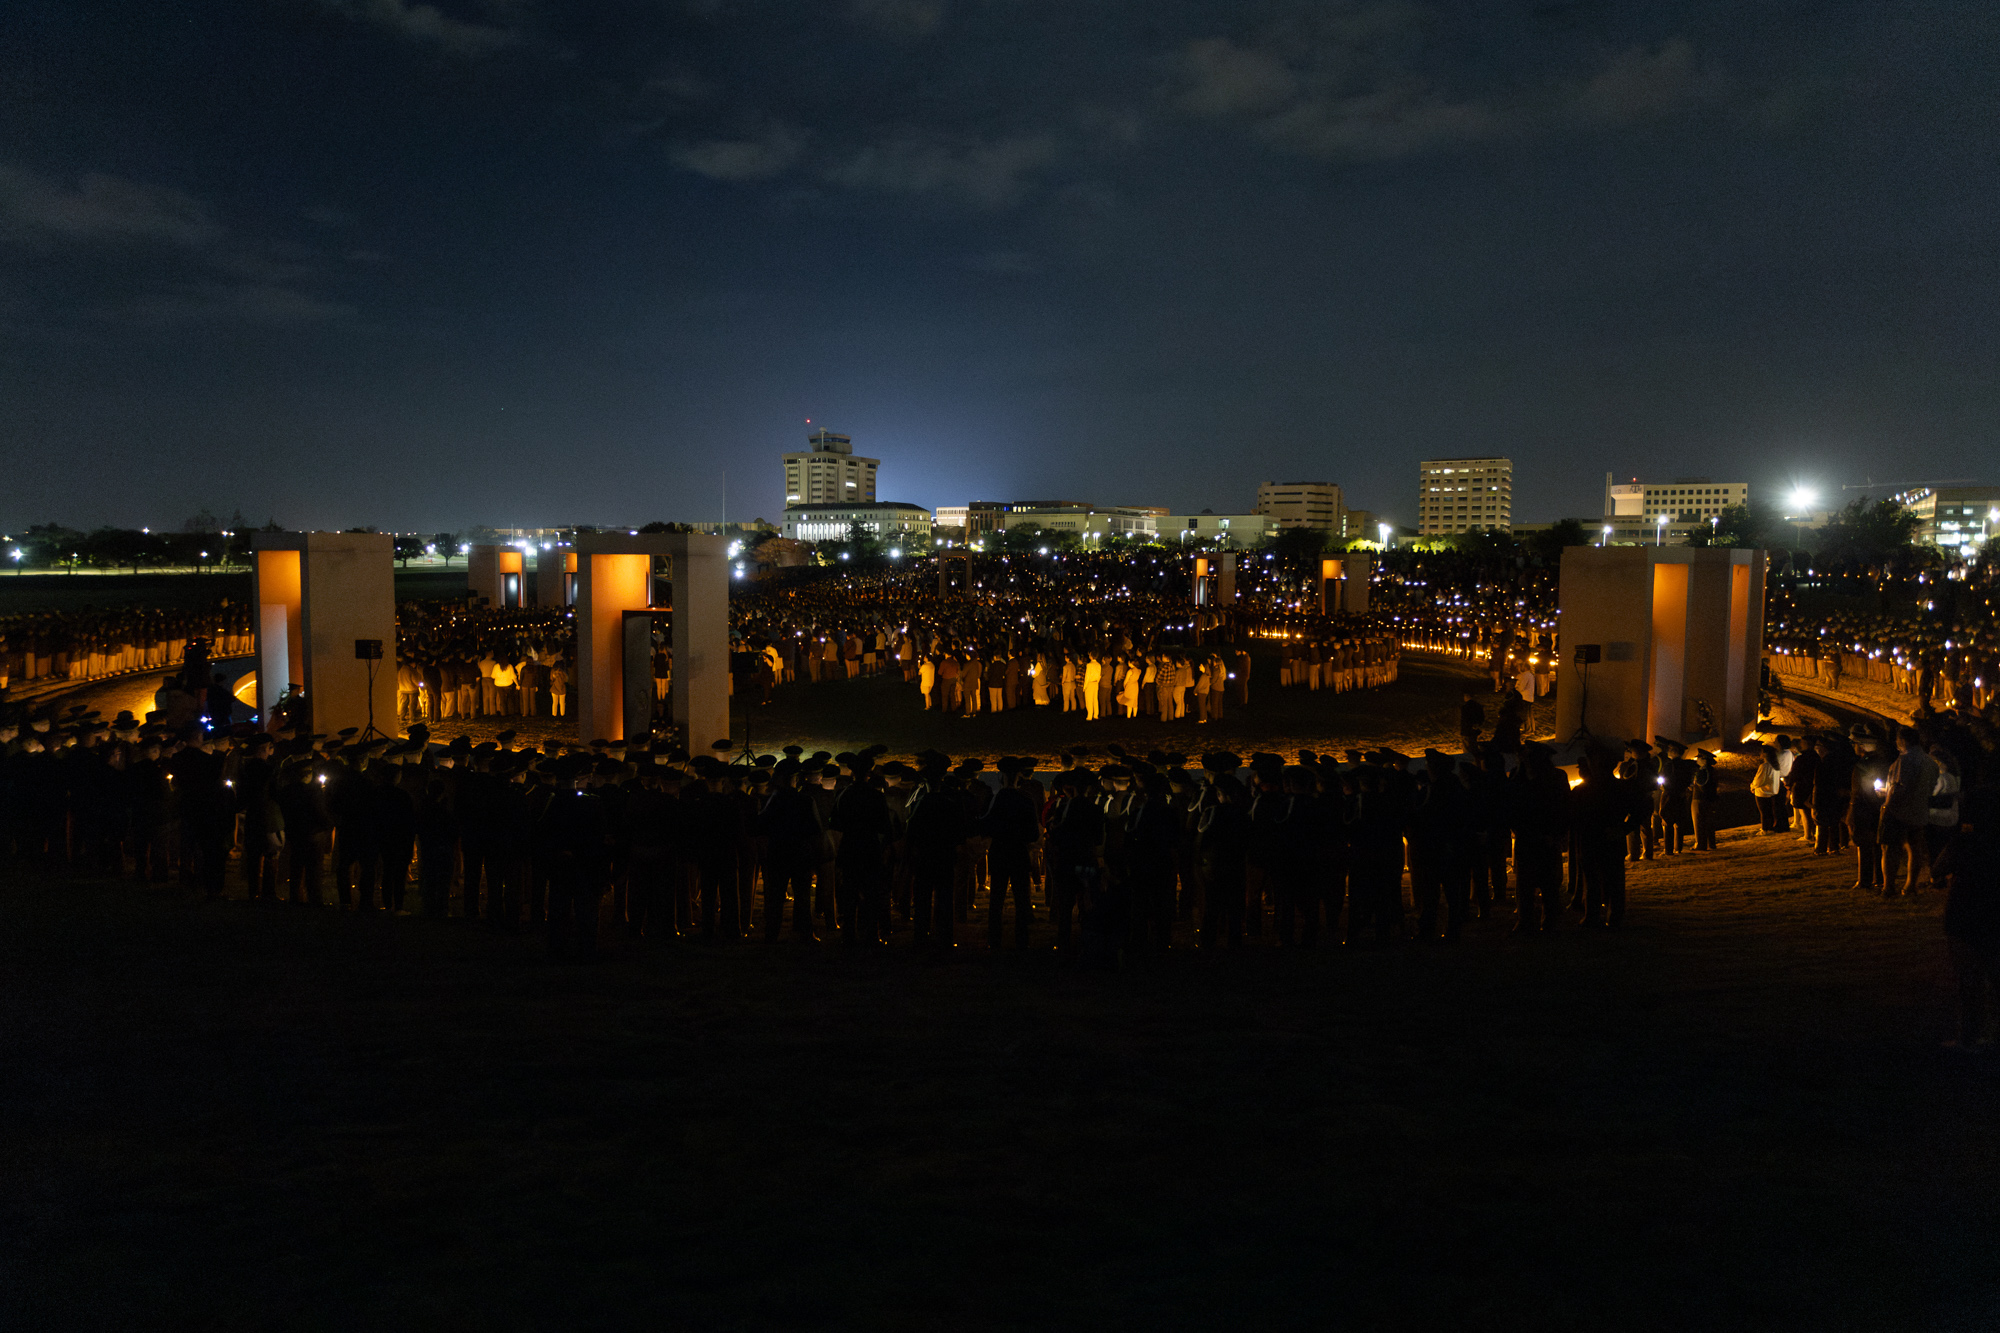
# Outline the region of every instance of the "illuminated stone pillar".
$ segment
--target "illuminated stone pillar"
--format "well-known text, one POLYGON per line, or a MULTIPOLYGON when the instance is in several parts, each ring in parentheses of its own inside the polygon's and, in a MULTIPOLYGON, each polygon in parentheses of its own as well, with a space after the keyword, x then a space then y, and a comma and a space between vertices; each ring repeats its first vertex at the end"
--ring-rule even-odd
POLYGON ((690 753, 702 753, 729 736, 728 691, 728 539, 700 534, 579 534, 576 545, 577 724, 583 740, 627 738, 629 721, 646 710, 627 708, 629 691, 652 691, 649 654, 641 671, 641 655, 628 638, 627 613, 671 610, 673 661, 670 701, 673 723, 684 727, 690 753), (653 601, 653 566, 658 557, 670 562, 671 606, 659 607, 653 601))
POLYGON ((559 609, 572 604, 575 577, 578 570, 578 558, 574 550, 562 549, 541 550, 537 555, 534 583, 534 606, 543 609, 559 609))
POLYGON ((385 734, 398 734, 393 538, 384 533, 253 533, 253 583, 258 671, 256 709, 264 723, 290 683, 303 690, 311 731, 329 734, 369 724, 371 699, 373 724, 385 734), (380 659, 358 656, 359 643, 380 643, 380 659))
POLYGON ((473 544, 468 553, 468 587, 475 599, 484 598, 487 606, 496 609, 525 606, 525 555, 519 548, 495 544, 473 544))
POLYGON ((1353 614, 1366 614, 1370 608, 1370 583, 1372 563, 1367 553, 1347 553, 1342 560, 1342 609, 1353 614))
POLYGON ((1740 741, 1754 725, 1763 633, 1762 607, 1765 555, 1762 551, 1679 547, 1589 546, 1567 548, 1561 566, 1557 735, 1567 741, 1581 726, 1610 745, 1634 738, 1740 741), (1704 704, 1714 722, 1713 732, 1701 721, 1704 704))

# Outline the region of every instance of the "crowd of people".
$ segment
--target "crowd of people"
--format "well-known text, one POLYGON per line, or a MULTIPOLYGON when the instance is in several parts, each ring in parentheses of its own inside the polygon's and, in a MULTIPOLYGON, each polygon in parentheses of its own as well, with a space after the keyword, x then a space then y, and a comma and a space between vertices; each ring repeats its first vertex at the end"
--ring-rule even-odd
POLYGON ((1086 560, 1069 569, 1048 565, 940 600, 929 578, 893 572, 843 577, 836 586, 788 587, 739 597, 732 603, 732 630, 758 661, 755 674, 764 698, 779 684, 840 680, 894 671, 916 687, 924 709, 969 716, 1035 706, 1080 713, 1085 721, 1114 718, 1209 722, 1250 701, 1253 639, 1284 639, 1278 686, 1340 690, 1371 688, 1393 682, 1400 654, 1399 639, 1379 618, 1307 615, 1248 604, 1225 609, 1195 609, 1169 595, 1110 581, 1112 566, 1086 560))
POLYGON ((30 612, 0 616, 0 693, 61 682, 73 685, 137 671, 164 671, 183 662, 190 641, 210 642, 218 658, 250 654, 253 637, 247 607, 224 600, 213 607, 194 610, 125 608, 30 612))
MULTIPOLYGON (((1251 645, 1278 643, 1277 686, 1341 690, 1387 683, 1403 646, 1453 653, 1489 666, 1497 694, 1466 691, 1458 718, 1463 753, 1138 754, 1073 747, 1052 763, 917 756, 783 752, 733 764, 648 743, 431 740, 454 719, 560 713, 575 658, 569 614, 411 603, 399 613, 399 689, 406 739, 306 735, 279 717, 269 732, 219 727, 202 701, 212 682, 200 638, 152 717, 18 709, 0 724, 0 855, 16 863, 300 903, 480 919, 502 929, 542 928, 557 954, 589 954, 605 929, 653 940, 750 935, 947 947, 971 931, 991 945, 1055 945, 1104 962, 1172 947, 1456 940, 1482 920, 1529 932, 1620 923, 1628 863, 1714 852, 1722 779, 1713 756, 1664 737, 1583 748, 1571 777, 1523 731, 1554 641, 1538 628, 1438 611, 1330 618, 1254 604, 1197 611, 1143 591, 1052 583, 940 602, 889 576, 741 597, 731 629, 766 686, 899 673, 927 707, 963 714, 1039 705, 1097 717, 1211 718, 1249 701, 1251 645)), ((1989 822, 1995 732, 1963 699, 1956 708, 1918 710, 1915 727, 1778 737, 1757 756, 1749 782, 1765 835, 1792 834, 1817 856, 1854 856, 1857 889, 1903 895, 1941 881, 1972 1041, 2000 951, 1989 822)), ((655 651, 659 688, 672 670, 662 642, 655 651)))
MULTIPOLYGON (((1502 919, 1518 932, 1620 924, 1628 862, 1715 850, 1715 759, 1665 738, 1586 748, 1572 781, 1546 746, 1509 734, 1504 715, 1487 735, 1481 701, 1468 691, 1460 720, 1468 753, 1202 754, 1065 751, 1051 766, 1021 756, 986 765, 927 751, 904 763, 874 751, 806 755, 796 747, 734 765, 645 742, 513 748, 514 735, 435 744, 420 721, 407 739, 212 731, 74 711, 0 725, 0 851, 16 862, 270 900, 481 919, 501 928, 543 927, 557 954, 591 953, 603 926, 642 938, 765 936, 948 947, 971 922, 990 945, 1055 945, 1104 961, 1186 945, 1229 948, 1263 937, 1285 946, 1458 940, 1473 923, 1502 919)), ((1794 827, 1823 856, 1854 848, 1861 886, 1915 889, 1956 843, 1960 792, 1984 782, 1991 763, 1972 731, 1956 725, 1928 739, 1899 733, 1894 760, 1866 730, 1774 746, 1753 785, 1769 832, 1794 827)))
POLYGON ((1770 625, 1767 635, 1773 669, 1785 677, 1804 678, 1834 689, 1860 681, 1883 686, 1914 701, 1920 709, 1982 711, 2000 695, 2000 637, 1990 629, 1943 615, 1920 618, 1840 613, 1813 618, 1791 617, 1770 625))
POLYGON ((1 728, 0 804, 8 856, 44 866, 178 883, 216 897, 238 880, 246 897, 480 918, 508 928, 540 923, 559 954, 591 949, 599 920, 640 937, 761 934, 881 943, 900 933, 927 947, 948 945, 983 903, 987 942, 1026 945, 1038 923, 1051 943, 1107 960, 1182 944, 1233 947, 1264 934, 1285 945, 1459 938, 1469 923, 1511 910, 1516 930, 1551 930, 1566 918, 1608 927, 1622 919, 1625 838, 1644 821, 1645 792, 1597 755, 1574 792, 1544 746, 1524 745, 1513 769, 1497 749, 1471 759, 1429 751, 1420 762, 1387 750, 1344 755, 1118 754, 1093 766, 1072 750, 1051 771, 1024 757, 986 766, 928 751, 907 764, 864 754, 773 754, 739 765, 651 746, 603 744, 515 751, 510 732, 494 742, 431 744, 421 723, 407 741, 164 728, 82 714, 1 728))
POLYGON ((566 611, 474 608, 455 602, 408 602, 398 608, 397 682, 398 716, 404 723, 438 724, 459 718, 567 716, 569 688, 575 674, 573 617, 566 611))

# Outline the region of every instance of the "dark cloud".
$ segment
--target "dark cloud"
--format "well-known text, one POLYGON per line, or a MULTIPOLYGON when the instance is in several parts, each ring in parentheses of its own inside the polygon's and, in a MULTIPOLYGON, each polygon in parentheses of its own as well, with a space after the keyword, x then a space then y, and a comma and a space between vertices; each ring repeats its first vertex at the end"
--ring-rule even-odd
POLYGON ((901 37, 916 37, 927 36, 937 31, 945 20, 945 6, 941 0, 852 0, 851 11, 859 21, 882 32, 901 37))
POLYGON ((508 27, 452 16, 435 5, 404 0, 320 0, 325 6, 415 43, 433 47, 451 55, 468 58, 485 56, 523 43, 522 35, 508 27))
POLYGON ((984 140, 908 129, 894 132, 829 160, 820 168, 820 179, 846 189, 895 195, 934 196, 984 209, 1003 208, 1022 199, 1040 173, 1054 162, 1060 152, 1057 140, 1044 134, 984 140))
POLYGON ((121 243, 144 242, 198 247, 214 240, 222 233, 206 205, 188 194, 170 187, 142 183, 97 171, 85 171, 71 182, 0 162, 0 235, 24 242, 75 241, 121 243))
POLYGON ((798 161, 806 143, 802 134, 784 125, 773 125, 757 135, 743 138, 711 139, 689 144, 672 151, 672 160, 688 170, 713 179, 738 182, 770 179, 784 173, 798 161))
POLYGON ((1615 58, 1588 80, 1577 99, 1577 109, 1589 118, 1613 124, 1622 124, 1670 113, 1720 93, 1720 80, 1698 68, 1693 46, 1684 39, 1672 39, 1651 50, 1638 46, 1615 58))

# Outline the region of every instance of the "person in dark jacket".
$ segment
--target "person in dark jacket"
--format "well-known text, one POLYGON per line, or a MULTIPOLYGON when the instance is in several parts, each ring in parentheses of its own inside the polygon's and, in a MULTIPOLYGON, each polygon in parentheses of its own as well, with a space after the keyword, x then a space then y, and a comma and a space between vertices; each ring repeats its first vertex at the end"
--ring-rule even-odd
POLYGON ((1694 832, 1694 852, 1708 852, 1716 850, 1716 833, 1720 810, 1720 793, 1719 774, 1715 767, 1715 753, 1698 749, 1694 775, 1690 784, 1690 809, 1694 832))
POLYGON ((285 831, 282 811, 275 798, 276 768, 272 758, 274 738, 267 733, 254 734, 245 745, 231 782, 240 814, 244 874, 247 896, 253 900, 275 898, 281 869, 285 831))
POLYGON ((1170 945, 1175 912, 1174 894, 1176 845, 1179 835, 1179 820, 1172 806, 1167 778, 1154 770, 1138 775, 1134 797, 1126 812, 1125 844, 1128 879, 1127 951, 1134 952, 1164 952, 1170 945))
POLYGON ((1549 747, 1533 741, 1523 747, 1522 762, 1508 783, 1508 822, 1514 838, 1517 911, 1514 933, 1552 932, 1559 924, 1563 883, 1563 857, 1570 830, 1569 808, 1572 794, 1564 773, 1553 764, 1549 747))
POLYGON ((1693 830, 1693 790, 1699 767, 1695 762, 1686 758, 1686 746, 1669 738, 1660 738, 1661 763, 1656 779, 1663 852, 1668 855, 1680 855, 1687 837, 1693 830))
POLYGON ((560 769, 568 784, 548 805, 537 828, 537 840, 549 873, 547 943, 551 957, 586 962, 596 956, 598 925, 603 897, 609 888, 611 830, 603 800, 589 789, 593 774, 588 759, 567 760, 560 769))
POLYGON ((1473 690, 1469 688, 1463 691, 1461 704, 1459 708, 1459 730, 1463 754, 1475 755, 1486 720, 1484 708, 1478 701, 1473 690))
POLYGON ((1821 733, 1813 739, 1813 753, 1817 756, 1812 793, 1812 811, 1815 834, 1814 856, 1830 856, 1845 850, 1846 844, 1848 806, 1852 798, 1852 775, 1855 759, 1852 749, 1837 735, 1821 733))
POLYGON ((420 889, 420 912, 427 917, 443 918, 449 915, 450 892, 459 849, 459 839, 446 773, 434 769, 418 806, 417 825, 420 889))
POLYGON ((1205 888, 1205 906, 1200 937, 1201 946, 1208 949, 1224 943, 1233 949, 1241 944, 1244 926, 1245 888, 1249 838, 1248 795, 1229 772, 1218 772, 1210 786, 1211 801, 1199 813, 1197 827, 1197 858, 1205 888))
POLYGON ((856 756, 853 782, 835 800, 831 824, 841 838, 836 856, 840 920, 843 941, 849 944, 885 942, 889 924, 889 861, 892 821, 879 776, 873 772, 872 759, 856 756))
POLYGON ((977 828, 988 840, 989 918, 989 947, 998 948, 1002 941, 1004 906, 1011 894, 1013 904, 1016 947, 1028 946, 1032 917, 1032 849, 1040 842, 1041 830, 1039 804, 1022 784, 1033 769, 1032 761, 1003 756, 996 766, 1002 781, 977 828))
POLYGON ((1875 734, 1864 724, 1856 724, 1849 733, 1857 754, 1849 785, 1848 829, 1856 852, 1857 878, 1854 888, 1879 892, 1884 882, 1881 850, 1878 841, 1885 793, 1888 785, 1889 763, 1875 734))
POLYGON ((1957 1036, 1945 1045, 1968 1050, 1991 1041, 1985 1035, 1990 996, 2000 975, 2000 792, 1988 787, 1972 795, 1964 804, 1965 824, 1940 855, 1932 873, 1947 886, 1943 928, 1956 981, 1958 1008, 1957 1036))
POLYGON ((1057 797, 1049 813, 1046 837, 1047 894, 1058 950, 1070 945, 1073 915, 1101 873, 1105 836, 1103 812, 1084 794, 1091 783, 1085 774, 1069 770, 1056 776, 1057 797))
POLYGON ((415 801, 401 783, 400 752, 396 761, 371 763, 368 770, 375 783, 374 802, 375 835, 381 862, 381 889, 384 908, 399 914, 404 908, 410 869, 415 855, 418 824, 418 814, 415 801))
POLYGON ((1584 883, 1584 925, 1615 926, 1622 921, 1625 909, 1625 862, 1647 822, 1649 802, 1638 779, 1620 776, 1609 751, 1594 747, 1584 755, 1582 784, 1572 793, 1571 817, 1584 883))
MULTIPOLYGON (((905 852, 911 867, 913 932, 916 945, 947 950, 952 947, 955 919, 953 893, 961 847, 973 828, 964 799, 944 755, 934 753, 923 756, 917 783, 906 801, 905 852)), ((1000 893, 996 887, 993 907, 994 925, 991 944, 999 946, 1000 893)))

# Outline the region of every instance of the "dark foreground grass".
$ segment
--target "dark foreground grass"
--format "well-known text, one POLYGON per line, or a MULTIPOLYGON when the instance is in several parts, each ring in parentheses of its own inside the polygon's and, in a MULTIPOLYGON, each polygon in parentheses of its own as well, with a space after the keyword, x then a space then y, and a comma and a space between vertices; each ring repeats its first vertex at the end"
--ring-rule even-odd
POLYGON ((0 892, 0 1069, 4 1084, 4 1323, 13 1328, 1378 1328, 1990 1328, 1996 1325, 1995 1074, 1988 1059, 1940 1053, 1947 1011, 1933 903, 1886 906, 1848 893, 1844 873, 1785 842, 1732 835, 1721 861, 1637 869, 1633 917, 1620 932, 1517 939, 1490 928, 1457 947, 1176 954, 1117 974, 1082 972, 1047 951, 922 961, 906 950, 747 944, 645 949, 581 969, 543 963, 532 941, 436 922, 146 896, 126 886, 10 881, 0 892))

